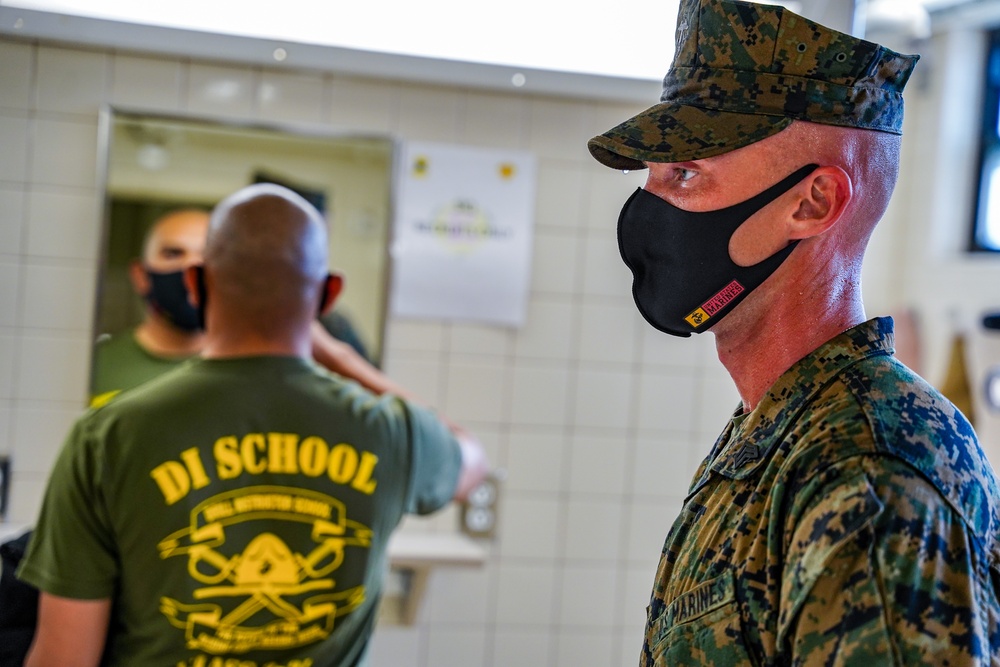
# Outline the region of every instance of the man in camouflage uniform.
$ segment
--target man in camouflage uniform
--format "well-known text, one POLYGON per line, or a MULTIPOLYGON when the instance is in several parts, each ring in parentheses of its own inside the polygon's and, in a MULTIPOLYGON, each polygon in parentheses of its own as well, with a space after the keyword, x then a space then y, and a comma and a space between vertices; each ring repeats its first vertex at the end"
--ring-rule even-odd
POLYGON ((634 274, 633 295, 646 320, 667 333, 685 336, 712 328, 720 357, 738 387, 743 402, 701 466, 665 543, 650 603, 640 665, 1000 665, 1000 498, 996 477, 965 417, 933 388, 893 358, 893 324, 889 318, 867 319, 862 304, 859 270, 866 243, 887 205, 897 174, 902 116, 902 91, 916 60, 814 23, 780 7, 728 0, 681 0, 676 53, 659 103, 589 142, 594 158, 615 169, 650 169, 646 185, 627 201, 618 224, 621 253, 634 274))

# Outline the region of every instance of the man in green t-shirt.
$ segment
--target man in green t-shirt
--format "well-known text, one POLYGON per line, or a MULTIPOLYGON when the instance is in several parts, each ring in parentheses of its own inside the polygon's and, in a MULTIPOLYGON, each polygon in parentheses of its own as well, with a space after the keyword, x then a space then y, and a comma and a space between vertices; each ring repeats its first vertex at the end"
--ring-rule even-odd
POLYGON ((99 340, 95 350, 91 387, 91 407, 101 405, 120 392, 159 375, 198 353, 203 343, 203 334, 195 310, 188 301, 182 277, 185 268, 201 262, 210 215, 203 210, 186 208, 169 212, 155 221, 144 238, 141 257, 129 265, 129 277, 135 292, 145 300, 146 306, 143 319, 135 328, 99 340))
POLYGON ((359 664, 375 621, 389 536, 406 512, 430 513, 454 498, 462 499, 486 474, 486 460, 478 443, 421 407, 389 393, 381 397, 312 363, 311 332, 318 311, 329 308, 341 289, 341 277, 327 273, 326 230, 321 217, 305 200, 278 185, 253 185, 224 200, 213 213, 202 266, 187 269, 184 281, 203 311, 207 326, 201 356, 128 392, 77 420, 53 469, 39 522, 18 576, 42 591, 38 627, 27 666, 155 665, 277 667, 359 664))

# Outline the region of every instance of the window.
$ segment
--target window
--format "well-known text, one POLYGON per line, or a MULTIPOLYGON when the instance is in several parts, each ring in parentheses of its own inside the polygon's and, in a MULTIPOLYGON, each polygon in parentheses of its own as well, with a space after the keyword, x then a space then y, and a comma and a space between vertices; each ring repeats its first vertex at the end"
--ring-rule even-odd
POLYGON ((977 251, 1000 252, 1000 29, 991 32, 989 40, 989 49, 985 73, 983 118, 980 141, 981 148, 977 192, 977 204, 970 250, 977 251))

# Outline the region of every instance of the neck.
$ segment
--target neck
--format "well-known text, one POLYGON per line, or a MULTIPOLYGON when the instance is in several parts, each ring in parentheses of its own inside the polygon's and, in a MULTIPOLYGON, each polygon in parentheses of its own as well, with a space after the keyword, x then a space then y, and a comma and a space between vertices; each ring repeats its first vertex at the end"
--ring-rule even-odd
POLYGON ((213 316, 211 310, 208 314, 205 344, 202 353, 202 358, 217 358, 259 356, 295 356, 309 359, 311 355, 311 344, 308 321, 302 326, 282 326, 279 331, 261 331, 249 329, 245 326, 245 318, 233 318, 220 315, 213 316))
POLYGON ((847 280, 834 289, 829 283, 813 282, 804 277, 797 285, 813 286, 778 294, 766 292, 752 304, 745 302, 714 328, 718 356, 737 386, 746 413, 753 410, 773 383, 798 361, 840 333, 865 321, 866 317, 861 300, 859 282, 847 280))
POLYGON ((140 346, 147 351, 158 356, 169 357, 184 357, 191 356, 200 352, 204 341, 204 333, 200 331, 189 331, 180 329, 162 319, 159 315, 149 312, 144 320, 135 330, 135 337, 140 346))

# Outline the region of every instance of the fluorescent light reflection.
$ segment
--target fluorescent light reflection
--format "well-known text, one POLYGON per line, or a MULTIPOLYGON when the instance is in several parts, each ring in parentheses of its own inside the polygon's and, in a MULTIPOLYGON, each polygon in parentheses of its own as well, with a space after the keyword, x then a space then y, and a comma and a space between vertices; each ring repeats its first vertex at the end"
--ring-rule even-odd
POLYGON ((466 0, 389 0, 345 3, 320 0, 284 0, 277 4, 224 0, 176 0, 166 3, 109 0, 0 0, 0 4, 47 12, 134 23, 300 43, 518 67, 652 80, 660 80, 672 57, 677 0, 636 0, 627 6, 627 16, 621 15, 622 6, 564 0, 507 0, 502 3, 479 3, 466 0), (624 38, 614 25, 641 16, 642 39, 624 38))

